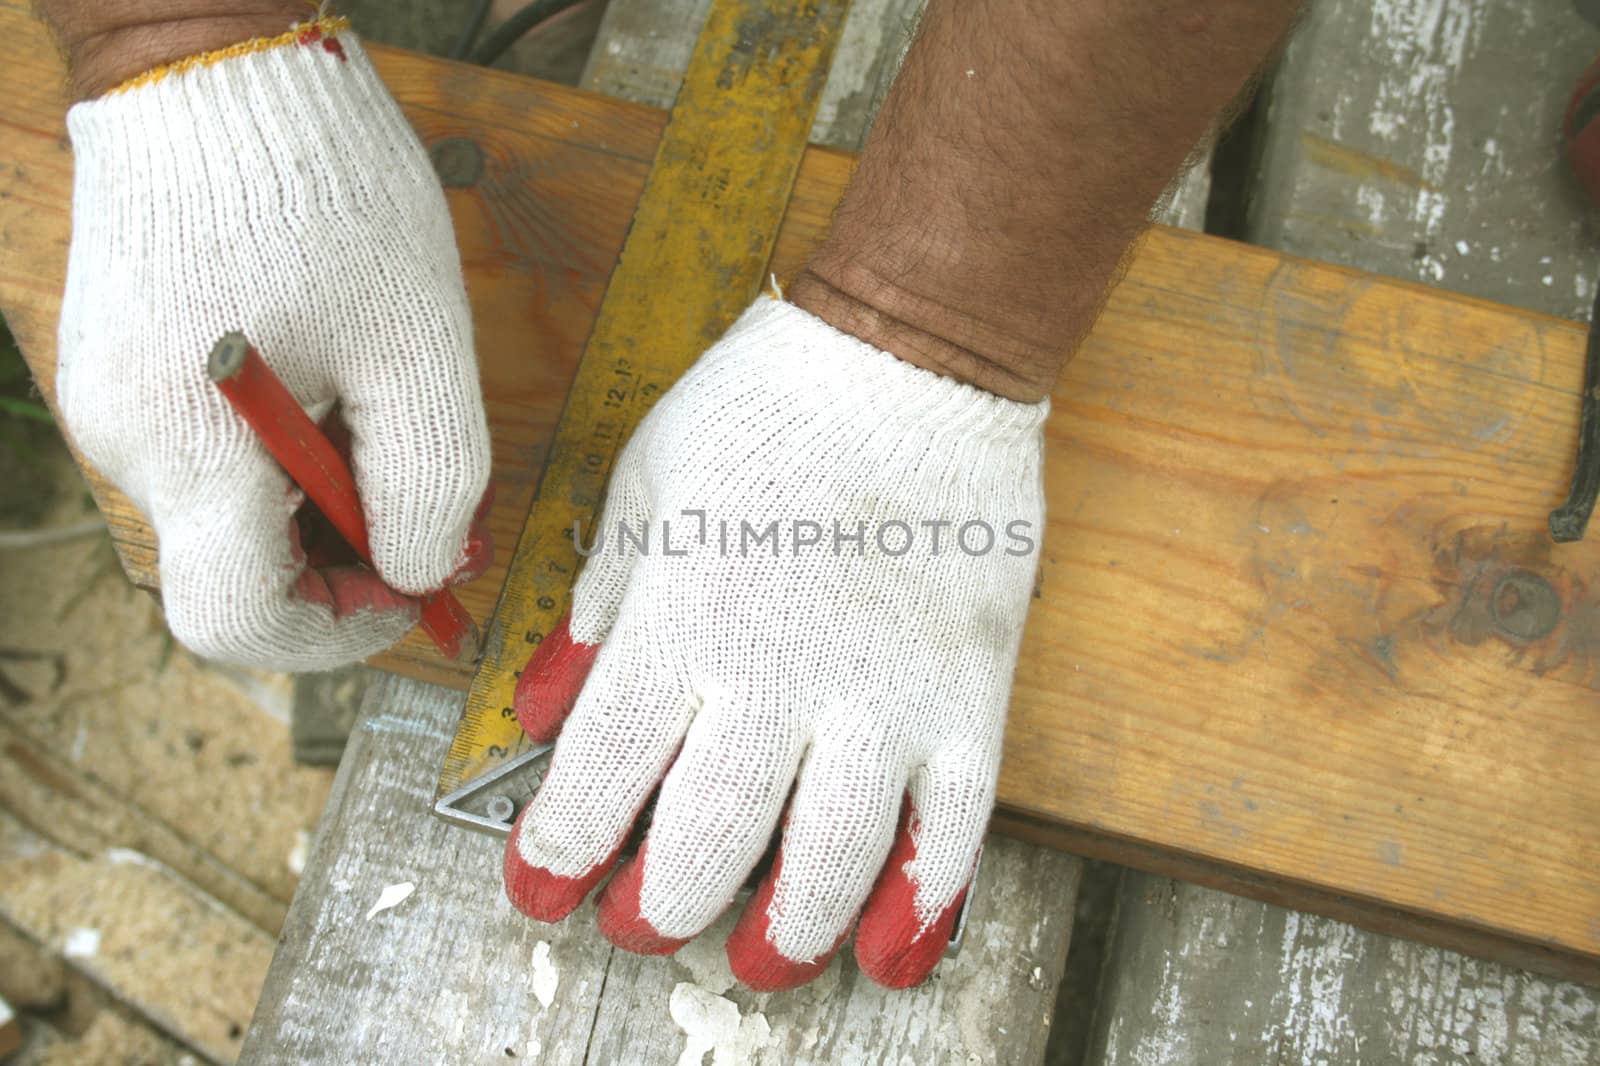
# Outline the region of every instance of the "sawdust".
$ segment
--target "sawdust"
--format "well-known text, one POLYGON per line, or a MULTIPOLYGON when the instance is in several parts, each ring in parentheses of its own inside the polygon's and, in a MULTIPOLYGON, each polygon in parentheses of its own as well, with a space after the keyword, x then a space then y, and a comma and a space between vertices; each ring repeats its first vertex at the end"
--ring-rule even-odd
POLYGON ((82 1034, 74 1039, 51 1039, 44 1041, 37 1055, 29 1060, 29 1066, 200 1066, 201 1060, 149 1029, 113 1010, 101 1010, 82 1034))
POLYGON ((159 864, 105 855, 84 859, 50 846, 0 811, 0 914, 37 943, 56 947, 72 967, 141 1011, 158 1017, 163 1028, 184 1034, 185 1040, 217 1060, 232 1060, 249 1020, 272 953, 273 938, 201 895, 159 864))
MULTIPOLYGON (((292 685, 285 675, 214 668, 170 642, 156 600, 126 582, 107 539, 103 537, 0 554, 0 643, 0 717, 50 753, 60 765, 104 785, 285 903, 292 897, 297 878, 280 857, 291 853, 298 833, 312 829, 331 785, 332 771, 294 766, 285 724, 292 685)), ((79 512, 83 488, 76 495, 69 485, 42 521, 54 523, 79 512)), ((60 476, 77 480, 69 465, 60 476)))
POLYGON ((24 937, 7 924, 0 922, 0 996, 21 1011, 53 1011, 63 1006, 66 1000, 67 976, 62 960, 24 937))

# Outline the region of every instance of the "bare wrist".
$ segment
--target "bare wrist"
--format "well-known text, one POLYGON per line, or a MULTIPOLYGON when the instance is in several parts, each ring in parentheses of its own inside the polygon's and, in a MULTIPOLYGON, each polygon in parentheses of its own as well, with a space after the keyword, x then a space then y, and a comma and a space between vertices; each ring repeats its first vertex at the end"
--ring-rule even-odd
POLYGON ((254 38, 281 34, 295 22, 312 17, 315 10, 302 0, 259 0, 221 4, 213 0, 159 0, 153 3, 95 3, 57 0, 41 4, 42 11, 68 55, 72 96, 77 101, 96 97, 140 74, 185 57, 219 49, 254 38))
POLYGON ((999 335, 978 318, 963 313, 940 301, 928 299, 886 280, 860 266, 826 267, 814 263, 792 281, 787 295, 793 303, 840 330, 913 364, 1015 401, 1034 403, 1049 396, 1067 352, 1043 350, 1010 336, 999 335))

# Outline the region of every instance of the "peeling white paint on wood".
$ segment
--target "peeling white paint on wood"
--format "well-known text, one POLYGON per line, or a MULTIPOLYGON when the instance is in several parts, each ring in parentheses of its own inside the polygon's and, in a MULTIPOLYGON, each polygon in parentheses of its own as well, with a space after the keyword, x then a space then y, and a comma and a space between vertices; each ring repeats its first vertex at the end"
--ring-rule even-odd
POLYGON ((535 945, 531 963, 531 987, 534 995, 542 1007, 548 1008, 554 1000, 559 984, 559 971, 550 959, 550 943, 540 940, 535 945))
POLYGON ((678 1066, 702 1066, 709 1052, 712 1066, 742 1066, 755 1061, 771 1041, 771 1027, 759 1011, 745 1018, 735 1003, 693 983, 679 982, 670 992, 669 1009, 672 1020, 685 1035, 685 1046, 678 1059, 678 1066))
POLYGON ((364 916, 369 921, 378 914, 398 906, 412 895, 416 887, 414 883, 407 881, 386 886, 364 916))
POLYGON ((1600 1018, 1596 991, 1452 953, 1362 931, 1342 923, 1147 875, 1129 874, 1121 898, 1118 926, 1111 940, 1095 1036, 1086 1062, 1102 1066, 1213 1066, 1218 1063, 1292 1063, 1298 1066, 1347 1066, 1358 1063, 1403 1063, 1407 1066, 1589 1066, 1600 1061, 1600 1018))
POLYGON ((1560 157, 1561 121, 1576 79, 1600 46, 1600 35, 1566 3, 1505 3, 1500 0, 1320 0, 1307 6, 1306 22, 1291 41, 1271 90, 1270 114, 1250 206, 1250 239, 1271 246, 1573 318, 1587 317, 1589 296, 1575 279, 1576 265, 1593 259, 1593 240, 1584 222, 1587 206, 1560 157), (1534 258, 1558 250, 1558 269, 1538 269, 1534 258))

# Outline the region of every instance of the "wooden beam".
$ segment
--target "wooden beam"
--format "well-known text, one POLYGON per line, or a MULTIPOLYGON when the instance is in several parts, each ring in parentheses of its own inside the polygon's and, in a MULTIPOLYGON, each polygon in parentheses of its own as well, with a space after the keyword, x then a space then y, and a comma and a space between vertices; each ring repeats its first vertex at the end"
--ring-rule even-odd
MULTIPOLYGON (((1343 916, 1440 941, 1442 929, 1483 933, 1484 950, 1521 944, 1516 961, 1569 976, 1600 980, 1600 833, 1591 768, 1600 763, 1600 561, 1587 546, 1551 546, 1544 516, 1564 496, 1574 449, 1584 330, 1573 324, 1198 235, 1153 229, 1057 391, 1048 433, 1049 530, 1013 702, 999 799, 1010 815, 1062 828, 1088 853, 1113 854, 1136 841, 1142 866, 1212 879, 1313 909, 1346 900, 1343 916)), ((501 496, 490 524, 507 545, 520 527, 555 416, 664 120, 662 112, 485 70, 380 50, 379 66, 429 146, 458 138, 483 153, 481 177, 449 192, 475 313, 501 496)), ((49 395, 54 319, 65 262, 70 170, 55 54, 20 0, 0 0, 0 75, 9 97, 10 151, 0 170, 0 304, 49 395)), ((819 239, 852 165, 842 152, 809 151, 773 262, 782 277, 819 239)), ((153 542, 125 500, 97 485, 131 575, 154 585, 153 542)), ((464 683, 414 638, 383 661, 414 676, 464 683)), ((480 617, 491 605, 500 571, 463 596, 480 617)))

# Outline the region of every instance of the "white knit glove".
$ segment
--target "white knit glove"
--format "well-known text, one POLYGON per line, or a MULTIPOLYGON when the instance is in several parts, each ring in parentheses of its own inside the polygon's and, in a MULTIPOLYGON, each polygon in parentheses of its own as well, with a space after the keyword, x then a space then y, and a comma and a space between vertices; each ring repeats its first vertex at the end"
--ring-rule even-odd
POLYGON ((869 976, 894 988, 920 982, 943 953, 991 812, 1010 683, 1035 573, 1042 520, 1041 427, 1048 407, 1008 401, 907 364, 778 299, 761 298, 650 412, 619 459, 601 528, 603 540, 577 580, 569 622, 547 637, 523 674, 516 701, 523 726, 539 740, 561 731, 548 778, 513 830, 504 865, 509 897, 526 914, 551 922, 570 912, 606 872, 656 783, 662 787, 644 850, 611 880, 600 903, 600 928, 621 948, 669 953, 718 917, 757 863, 789 801, 781 854, 727 943, 734 974, 756 989, 788 988, 821 972, 860 913, 855 956, 869 976), (648 529, 648 551, 633 547, 648 529))
POLYGON ((278 669, 319 670, 376 653, 403 636, 418 618, 414 596, 483 567, 486 545, 470 530, 489 474, 489 441, 479 389, 468 308, 450 216, 430 161, 352 34, 311 32, 271 47, 197 65, 71 108, 67 122, 75 153, 74 225, 59 336, 58 396, 69 430, 83 453, 145 513, 158 537, 163 598, 173 634, 194 651, 220 659, 278 669), (377 575, 355 566, 308 570, 290 517, 302 497, 205 375, 207 353, 220 334, 241 328, 314 419, 336 405, 352 436, 352 463, 366 514, 377 575))

